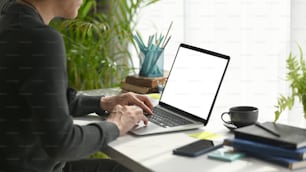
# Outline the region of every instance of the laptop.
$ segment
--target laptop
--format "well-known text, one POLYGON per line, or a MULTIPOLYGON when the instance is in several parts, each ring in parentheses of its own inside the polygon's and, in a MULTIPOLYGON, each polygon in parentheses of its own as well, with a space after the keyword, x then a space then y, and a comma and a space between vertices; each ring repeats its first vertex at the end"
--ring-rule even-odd
POLYGON ((197 129, 207 125, 210 117, 221 85, 230 60, 229 56, 182 43, 179 46, 166 83, 160 98, 158 105, 155 106, 153 110, 153 115, 148 116, 149 121, 148 126, 140 125, 131 131, 132 134, 140 136, 165 133, 195 129, 197 129))

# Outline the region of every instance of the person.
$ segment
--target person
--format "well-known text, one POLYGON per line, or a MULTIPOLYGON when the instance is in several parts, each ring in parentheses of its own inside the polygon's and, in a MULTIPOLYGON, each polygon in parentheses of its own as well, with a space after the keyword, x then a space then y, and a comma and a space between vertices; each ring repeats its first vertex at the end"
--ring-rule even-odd
POLYGON ((4 14, 7 9, 11 4, 15 3, 15 0, 1 0, 0 3, 0 16, 4 14))
MULTIPOLYGON (((97 171, 130 171, 116 162, 109 160, 85 159, 90 155, 98 151, 105 145, 128 132, 140 122, 147 124, 148 120, 143 113, 152 114, 153 105, 147 96, 131 93, 125 93, 115 96, 89 96, 78 94, 76 90, 68 87, 67 81, 65 51, 64 43, 60 33, 47 25, 54 17, 63 17, 71 20, 76 17, 82 0, 19 0, 6 7, 0 18, 0 138, 0 172, 20 171, 24 172, 97 171), (106 120, 84 126, 73 125, 73 117, 85 115, 93 112, 103 116, 106 120)), ((9 3, 13 0, 1 0, 9 3)))

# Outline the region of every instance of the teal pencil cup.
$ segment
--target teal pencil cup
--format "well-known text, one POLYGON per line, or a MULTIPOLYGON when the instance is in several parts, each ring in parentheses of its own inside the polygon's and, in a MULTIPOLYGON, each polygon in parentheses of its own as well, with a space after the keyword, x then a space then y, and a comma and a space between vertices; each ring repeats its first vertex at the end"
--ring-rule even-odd
POLYGON ((148 77, 162 77, 164 74, 164 50, 165 49, 154 46, 153 46, 146 49, 140 53, 140 62, 141 66, 139 74, 139 76, 148 77))

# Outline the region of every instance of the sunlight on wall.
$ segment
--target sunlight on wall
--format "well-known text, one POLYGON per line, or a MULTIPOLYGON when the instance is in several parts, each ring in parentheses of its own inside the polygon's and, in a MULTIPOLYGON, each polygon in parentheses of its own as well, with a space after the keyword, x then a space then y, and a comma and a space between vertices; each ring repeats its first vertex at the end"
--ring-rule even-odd
MULTIPOLYGON (((225 0, 161 0, 161 1, 142 10, 139 18, 138 29, 145 38, 151 34, 165 32, 172 20, 174 22, 171 32, 172 38, 167 47, 165 53, 165 68, 169 70, 178 46, 182 42, 187 43, 231 56, 231 61, 218 97, 214 111, 215 115, 219 117, 222 112, 228 110, 230 107, 240 105, 250 105, 258 107, 260 112, 259 121, 274 120, 275 107, 279 93, 286 94, 288 91, 285 80, 286 73, 285 62, 291 47, 291 35, 290 31, 291 27, 291 5, 290 0, 268 0, 263 1, 225 0)), ((280 118, 285 118, 285 114, 280 118)))

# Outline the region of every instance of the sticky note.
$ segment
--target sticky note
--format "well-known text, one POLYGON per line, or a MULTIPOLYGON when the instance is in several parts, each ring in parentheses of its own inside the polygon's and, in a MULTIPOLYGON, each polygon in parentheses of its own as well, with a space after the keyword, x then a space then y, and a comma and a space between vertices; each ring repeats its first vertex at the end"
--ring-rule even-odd
POLYGON ((147 94, 147 96, 153 99, 159 100, 161 95, 158 93, 149 93, 151 94, 147 94))
POLYGON ((232 150, 219 149, 217 150, 212 152, 208 154, 208 158, 213 159, 221 160, 222 161, 226 161, 230 162, 241 158, 245 156, 245 154, 240 152, 236 152, 232 150))
POLYGON ((204 131, 206 132, 201 132, 189 134, 190 137, 193 137, 199 139, 205 139, 210 140, 222 137, 222 135, 215 133, 204 131))

